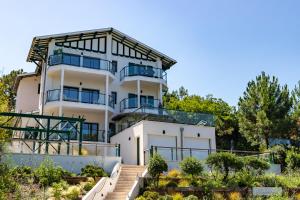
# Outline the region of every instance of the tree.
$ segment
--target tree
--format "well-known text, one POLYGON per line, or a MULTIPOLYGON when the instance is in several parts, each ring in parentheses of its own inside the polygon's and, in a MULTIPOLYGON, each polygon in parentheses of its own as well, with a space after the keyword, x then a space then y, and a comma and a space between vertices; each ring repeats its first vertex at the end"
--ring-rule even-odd
POLYGON ((20 69, 18 70, 13 70, 9 73, 10 74, 4 75, 0 78, 1 85, 0 90, 0 95, 8 98, 8 104, 7 111, 12 111, 15 107, 15 103, 16 93, 13 86, 14 86, 17 75, 22 74, 24 70, 20 69))
POLYGON ((287 85, 281 87, 276 77, 271 77, 263 72, 255 78, 257 79, 249 82, 245 92, 242 97, 240 97, 238 104, 238 112, 239 130, 252 145, 260 145, 260 147, 269 147, 269 137, 282 137, 285 133, 289 133, 291 126, 289 116, 289 112, 291 108, 292 103, 287 85))
POLYGON ((186 174, 191 175, 194 179, 194 177, 199 175, 203 172, 203 168, 204 169, 202 164, 201 161, 194 157, 185 157, 179 164, 179 165, 182 171, 186 174))
POLYGON ((166 172, 168 170, 168 166, 166 162, 162 157, 162 156, 156 153, 154 153, 152 157, 150 159, 148 167, 149 174, 155 179, 156 185, 157 187, 158 185, 159 177, 161 173, 166 172))
POLYGON ((212 114, 215 116, 215 120, 216 132, 218 136, 229 135, 233 132, 234 129, 237 125, 237 119, 235 116, 235 111, 234 107, 232 107, 226 102, 219 98, 215 98, 211 95, 207 95, 206 97, 202 97, 197 95, 188 95, 187 90, 182 87, 178 90, 183 92, 174 91, 170 93, 166 92, 164 96, 164 106, 168 109, 180 110, 188 112, 199 112, 212 114), (186 91, 186 93, 184 92, 182 91, 186 91))
POLYGON ((262 175, 264 171, 268 170, 270 168, 270 164, 265 160, 261 158, 252 157, 252 156, 250 157, 244 157, 244 165, 247 172, 251 172, 251 175, 255 176, 256 175, 262 175))
POLYGON ((209 167, 210 169, 218 172, 221 174, 223 174, 223 182, 227 182, 228 181, 228 177, 230 172, 236 172, 242 169, 244 165, 242 160, 234 154, 227 152, 221 152, 219 153, 214 153, 209 155, 206 161, 206 163, 209 167))

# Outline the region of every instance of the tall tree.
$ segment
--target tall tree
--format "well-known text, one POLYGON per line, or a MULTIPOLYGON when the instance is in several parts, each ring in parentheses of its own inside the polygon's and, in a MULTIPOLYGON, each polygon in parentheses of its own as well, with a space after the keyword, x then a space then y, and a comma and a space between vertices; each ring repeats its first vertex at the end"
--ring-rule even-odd
POLYGON ((12 111, 15 107, 15 103, 16 93, 13 88, 17 75, 22 74, 23 72, 23 70, 21 69, 17 70, 12 70, 9 74, 5 75, 3 75, 0 79, 1 84, 2 82, 0 89, 0 95, 3 95, 7 97, 8 99, 8 104, 7 111, 12 111))
POLYGON ((291 126, 289 118, 289 111, 291 110, 292 102, 287 85, 281 87, 276 77, 267 75, 263 72, 254 80, 250 81, 242 97, 240 97, 238 105, 238 118, 240 131, 246 138, 250 142, 254 145, 260 145, 260 147, 269 147, 269 139, 272 137, 284 137, 284 135, 289 133, 291 126))

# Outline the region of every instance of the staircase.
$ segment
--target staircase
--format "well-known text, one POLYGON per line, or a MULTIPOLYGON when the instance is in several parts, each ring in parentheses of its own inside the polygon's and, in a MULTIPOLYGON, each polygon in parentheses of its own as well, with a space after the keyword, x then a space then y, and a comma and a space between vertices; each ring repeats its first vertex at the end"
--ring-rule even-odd
POLYGON ((138 176, 142 176, 142 174, 145 170, 145 167, 143 166, 129 165, 122 165, 121 168, 119 177, 115 187, 114 191, 109 193, 108 194, 105 199, 108 200, 125 200, 133 185, 137 177, 138 176))

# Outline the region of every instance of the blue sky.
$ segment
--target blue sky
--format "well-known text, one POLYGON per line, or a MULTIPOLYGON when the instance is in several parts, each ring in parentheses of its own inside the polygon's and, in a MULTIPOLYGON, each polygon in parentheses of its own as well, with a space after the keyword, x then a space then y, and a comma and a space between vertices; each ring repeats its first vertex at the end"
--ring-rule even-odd
POLYGON ((170 56, 179 62, 168 72, 168 83, 171 89, 177 89, 182 85, 188 89, 190 93, 202 95, 211 94, 222 99, 235 106, 246 87, 248 81, 252 79, 262 71, 278 77, 281 83, 287 83, 291 89, 300 79, 300 1, 254 0, 249 1, 235 0, 209 0, 205 1, 199 0, 190 1, 160 0, 135 0, 119 1, 59 0, 44 1, 32 0, 8 0, 0 2, 0 23, 1 27, 0 48, 0 69, 6 73, 13 69, 22 68, 28 72, 35 70, 34 63, 26 63, 27 54, 33 37, 39 35, 59 33, 108 27, 113 27, 170 56))

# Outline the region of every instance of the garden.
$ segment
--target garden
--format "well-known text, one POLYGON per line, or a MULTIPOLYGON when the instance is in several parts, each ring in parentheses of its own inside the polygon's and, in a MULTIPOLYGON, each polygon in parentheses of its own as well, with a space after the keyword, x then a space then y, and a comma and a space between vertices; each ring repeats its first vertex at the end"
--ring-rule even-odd
POLYGON ((87 165, 82 169, 80 174, 71 173, 58 166, 55 166, 52 160, 46 158, 37 168, 33 168, 26 166, 11 167, 9 164, 4 163, 0 164, 0 199, 29 199, 74 200, 81 199, 87 192, 93 188, 93 187, 101 177, 106 177, 107 173, 102 168, 95 165, 87 165))
POLYGON ((260 157, 252 156, 241 156, 228 152, 211 153, 205 161, 201 161, 193 157, 188 157, 182 160, 179 164, 179 169, 174 169, 168 170, 167 162, 158 154, 154 154, 149 163, 148 169, 150 177, 144 178, 144 186, 136 200, 152 200, 156 199, 165 200, 187 200, 208 199, 217 200, 260 199, 300 199, 300 153, 294 149, 284 151, 277 147, 274 151, 276 150, 276 154, 272 154, 272 158, 275 163, 279 163, 283 166, 281 174, 277 174, 266 172, 271 166, 269 160, 260 157), (253 195, 257 189, 269 190, 273 190, 273 194, 269 194, 253 195))

